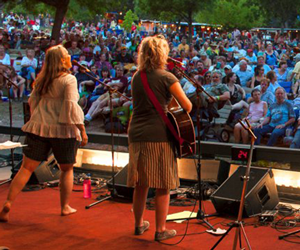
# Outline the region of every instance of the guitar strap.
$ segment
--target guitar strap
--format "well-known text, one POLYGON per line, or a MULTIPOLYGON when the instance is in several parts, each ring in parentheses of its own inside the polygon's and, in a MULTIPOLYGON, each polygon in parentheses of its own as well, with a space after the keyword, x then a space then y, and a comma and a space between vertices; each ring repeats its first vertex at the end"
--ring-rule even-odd
POLYGON ((181 146, 184 142, 184 139, 180 137, 176 131, 168 118, 164 112, 154 93, 150 88, 148 82, 146 73, 143 69, 143 71, 140 71, 142 81, 144 88, 152 103, 163 120, 174 137, 179 143, 181 146))

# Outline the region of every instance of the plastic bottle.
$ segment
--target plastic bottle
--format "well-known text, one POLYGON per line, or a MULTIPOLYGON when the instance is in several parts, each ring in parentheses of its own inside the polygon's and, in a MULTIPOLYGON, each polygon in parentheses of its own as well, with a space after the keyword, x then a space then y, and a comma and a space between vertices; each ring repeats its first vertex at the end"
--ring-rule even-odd
POLYGON ((83 197, 86 198, 91 198, 91 178, 90 174, 87 174, 87 178, 83 181, 83 197))

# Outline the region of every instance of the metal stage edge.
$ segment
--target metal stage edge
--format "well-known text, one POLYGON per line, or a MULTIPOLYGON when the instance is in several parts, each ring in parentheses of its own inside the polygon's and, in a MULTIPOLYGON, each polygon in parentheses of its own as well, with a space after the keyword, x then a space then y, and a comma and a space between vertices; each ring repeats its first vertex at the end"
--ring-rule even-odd
MULTIPOLYGON (((256 150, 256 161, 261 160, 273 162, 284 163, 282 164, 289 163, 291 168, 286 170, 296 171, 300 172, 300 149, 294 149, 278 147, 254 146, 256 150)), ((201 150, 200 150, 202 158, 209 159, 219 159, 221 158, 228 159, 230 162, 232 149, 233 146, 246 147, 250 145, 247 145, 228 143, 215 142, 201 141, 201 150)), ((111 135, 107 133, 99 133, 95 132, 93 133, 87 133, 89 138, 89 143, 106 144, 111 144, 111 135)), ((127 135, 121 134, 115 134, 115 138, 119 146, 123 146, 128 147, 128 139, 127 135)), ((12 130, 13 135, 20 136, 25 135, 21 130, 21 128, 13 127, 12 130)), ((0 126, 0 134, 10 134, 10 128, 7 126, 0 126)))

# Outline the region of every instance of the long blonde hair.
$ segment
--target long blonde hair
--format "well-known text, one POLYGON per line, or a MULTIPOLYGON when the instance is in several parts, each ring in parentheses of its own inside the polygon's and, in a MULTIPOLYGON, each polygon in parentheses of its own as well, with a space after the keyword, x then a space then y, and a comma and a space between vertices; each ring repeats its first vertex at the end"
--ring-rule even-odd
POLYGON ((139 48, 138 57, 138 69, 141 70, 145 70, 147 71, 155 69, 164 69, 167 63, 168 56, 169 52, 169 46, 167 42, 162 35, 158 35, 158 36, 147 37, 143 39, 139 48))
POLYGON ((64 57, 63 51, 68 51, 61 45, 57 45, 52 47, 47 50, 45 59, 44 64, 41 71, 38 75, 33 85, 35 89, 38 93, 41 96, 47 93, 51 87, 53 83, 53 81, 64 73, 69 73, 69 71, 64 65, 62 61, 64 57))

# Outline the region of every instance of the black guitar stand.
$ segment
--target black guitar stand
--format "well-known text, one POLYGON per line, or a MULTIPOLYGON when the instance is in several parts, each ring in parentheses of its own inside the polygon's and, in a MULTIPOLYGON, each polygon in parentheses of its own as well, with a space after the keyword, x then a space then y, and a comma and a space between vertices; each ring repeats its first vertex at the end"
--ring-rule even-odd
POLYGON ((249 158, 248 158, 246 171, 245 176, 242 176, 243 182, 243 187, 241 195, 241 199, 239 209, 238 217, 236 221, 232 223, 232 224, 226 232, 216 243, 211 249, 211 250, 215 249, 218 245, 229 233, 233 228, 237 228, 236 229, 233 246, 233 250, 235 250, 237 246, 237 242, 239 239, 239 245, 240 249, 244 249, 246 248, 242 248, 241 233, 241 231, 243 235, 249 250, 251 250, 251 247, 244 228, 242 219, 245 201, 245 197, 247 188, 247 186, 250 176, 250 170, 253 152, 254 144, 256 137, 251 129, 251 125, 247 119, 245 119, 246 123, 247 123, 247 127, 245 126, 241 120, 239 120, 239 122, 243 127, 246 131, 247 130, 251 137, 251 142, 249 158))

